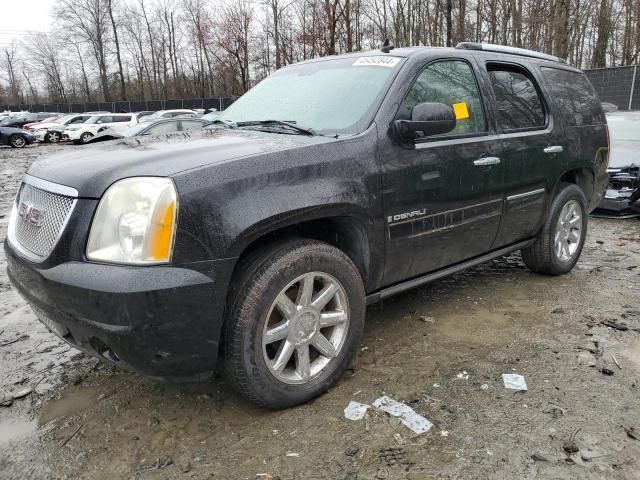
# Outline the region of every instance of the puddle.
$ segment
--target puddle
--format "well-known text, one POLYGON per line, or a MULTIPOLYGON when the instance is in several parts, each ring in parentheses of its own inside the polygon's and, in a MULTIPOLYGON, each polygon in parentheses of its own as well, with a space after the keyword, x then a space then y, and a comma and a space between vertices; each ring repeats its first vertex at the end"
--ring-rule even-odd
POLYGON ((44 406, 38 421, 38 425, 43 425, 57 419, 65 416, 72 415, 89 408, 96 404, 99 396, 102 392, 95 389, 84 388, 73 391, 66 391, 62 398, 48 401, 44 406))
POLYGON ((36 420, 11 419, 7 420, 3 420, 0 424, 0 445, 4 445, 12 441, 23 437, 35 431, 38 425, 36 420))

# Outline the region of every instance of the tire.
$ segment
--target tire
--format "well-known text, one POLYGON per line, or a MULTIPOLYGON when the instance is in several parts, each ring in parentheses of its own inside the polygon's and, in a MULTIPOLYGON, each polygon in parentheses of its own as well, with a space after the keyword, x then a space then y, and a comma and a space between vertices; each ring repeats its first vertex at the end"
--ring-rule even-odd
POLYGON ((28 143, 27 141, 22 135, 18 134, 13 134, 9 139, 9 145, 14 148, 24 148, 28 143))
POLYGON ((588 217, 587 208, 587 200, 581 188, 574 184, 567 184, 563 183, 551 204, 547 218, 534 244, 522 250, 522 258, 526 266, 534 272, 551 275, 559 275, 567 273, 572 270, 579 258, 586 238, 588 217), (570 224, 566 224, 567 214, 570 224), (564 228, 559 222, 563 221, 564 228), (575 215, 579 213, 579 218, 575 215))
POLYGON ((44 138, 45 143, 59 143, 61 139, 61 135, 59 132, 55 131, 51 131, 46 134, 44 138))
POLYGON ((79 139, 79 144, 86 144, 94 136, 93 134, 89 132, 86 132, 82 134, 79 139))
POLYGON ((365 313, 365 293, 361 277, 353 262, 341 251, 325 243, 308 240, 290 240, 251 256, 241 265, 232 287, 224 337, 224 365, 225 375, 233 387, 249 400, 260 406, 275 409, 285 408, 303 403, 325 392, 339 379, 356 354, 362 337, 365 313), (312 306, 321 299, 318 294, 328 288, 337 289, 324 308, 316 309, 312 306), (322 327, 319 319, 335 325, 322 327), (284 311, 291 313, 287 320, 284 311), (311 286, 306 290, 303 285, 311 286), (285 352, 291 352, 288 358, 285 352))

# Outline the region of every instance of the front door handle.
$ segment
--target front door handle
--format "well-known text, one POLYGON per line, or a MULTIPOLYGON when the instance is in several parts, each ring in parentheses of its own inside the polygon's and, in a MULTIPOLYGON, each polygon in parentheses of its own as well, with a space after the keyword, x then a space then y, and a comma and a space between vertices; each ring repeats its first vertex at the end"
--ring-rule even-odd
POLYGON ((564 151, 563 146, 550 146, 543 149, 544 153, 551 154, 556 153, 560 153, 564 151))
POLYGON ((473 164, 476 166, 485 166, 496 165, 500 164, 500 158, 496 157, 484 157, 474 161, 473 164))

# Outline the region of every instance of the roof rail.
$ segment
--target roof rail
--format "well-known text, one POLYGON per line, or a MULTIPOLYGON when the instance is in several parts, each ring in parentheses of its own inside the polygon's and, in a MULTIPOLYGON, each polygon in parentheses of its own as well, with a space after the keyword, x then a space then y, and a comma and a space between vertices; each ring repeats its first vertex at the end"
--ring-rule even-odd
POLYGON ((476 50, 517 55, 557 62, 567 64, 566 60, 555 56, 531 50, 494 44, 471 42, 459 42, 455 48, 457 49, 476 50))

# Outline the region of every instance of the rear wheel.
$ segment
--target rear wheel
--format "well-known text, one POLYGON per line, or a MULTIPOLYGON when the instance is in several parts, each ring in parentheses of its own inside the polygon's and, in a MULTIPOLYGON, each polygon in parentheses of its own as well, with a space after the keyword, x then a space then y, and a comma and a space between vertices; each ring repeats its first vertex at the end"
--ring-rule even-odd
POLYGON ((44 139, 46 143, 58 143, 61 139, 61 135, 59 132, 55 131, 50 131, 45 135, 44 139))
POLYGON ((11 147, 18 148, 23 148, 27 145, 27 141, 26 140, 23 136, 18 134, 13 134, 9 139, 9 143, 11 147))
POLYGON ((364 288, 357 268, 343 252, 327 244, 306 240, 297 240, 269 249, 242 266, 236 287, 235 298, 227 322, 225 345, 225 372, 231 383, 245 396, 256 404, 271 408, 283 408, 302 403, 324 392, 338 380, 353 358, 361 341, 365 313, 364 288))
POLYGON ((587 230, 587 201, 583 192, 576 184, 563 184, 560 190, 552 202, 548 216, 542 229, 533 245, 522 250, 522 258, 527 267, 535 272, 553 275, 558 275, 566 273, 573 269, 579 258, 584 244, 587 230))

